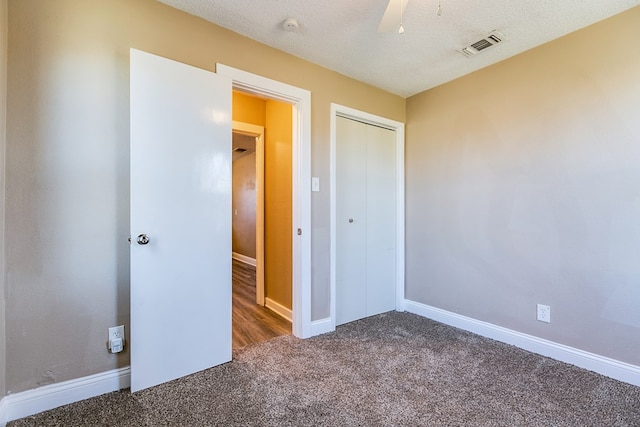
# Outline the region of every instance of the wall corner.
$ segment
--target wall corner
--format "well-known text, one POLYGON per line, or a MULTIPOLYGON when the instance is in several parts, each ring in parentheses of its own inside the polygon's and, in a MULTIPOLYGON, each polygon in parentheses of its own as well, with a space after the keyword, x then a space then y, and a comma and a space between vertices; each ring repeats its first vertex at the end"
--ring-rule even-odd
POLYGON ((0 33, 0 130, 0 173, 0 410, 2 407, 2 399, 6 393, 6 333, 5 326, 6 322, 5 307, 5 252, 4 248, 5 210, 5 169, 6 147, 7 73, 7 68, 8 46, 7 40, 8 26, 8 0, 0 0, 0 21, 2 30, 0 33))

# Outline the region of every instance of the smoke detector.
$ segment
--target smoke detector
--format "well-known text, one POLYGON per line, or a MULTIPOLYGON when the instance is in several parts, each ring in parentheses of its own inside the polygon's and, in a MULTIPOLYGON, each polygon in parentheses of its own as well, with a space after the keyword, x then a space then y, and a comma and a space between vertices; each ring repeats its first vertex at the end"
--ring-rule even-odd
POLYGON ((282 24, 282 28, 286 31, 290 32, 294 32, 298 30, 299 26, 298 21, 294 18, 287 18, 282 24))
POLYGON ((468 57, 474 56, 480 52, 501 42, 507 38, 501 33, 497 31, 494 31, 485 37, 461 49, 460 52, 464 55, 468 57))

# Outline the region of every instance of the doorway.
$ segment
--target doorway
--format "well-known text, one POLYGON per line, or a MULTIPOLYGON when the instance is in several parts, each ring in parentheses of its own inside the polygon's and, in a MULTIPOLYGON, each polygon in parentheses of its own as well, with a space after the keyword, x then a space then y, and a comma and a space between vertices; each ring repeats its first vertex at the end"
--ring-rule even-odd
POLYGON ((291 181, 291 105, 275 101, 262 99, 233 91, 232 175, 232 330, 234 350, 279 336, 291 334, 291 206, 292 202, 291 181), (250 120, 255 123, 247 123, 236 119, 250 120))
POLYGON ((292 223, 292 334, 299 338, 306 338, 326 332, 327 330, 324 324, 312 322, 311 313, 311 178, 311 93, 303 89, 218 63, 216 67, 216 73, 231 79, 233 89, 247 94, 281 101, 291 105, 292 125, 292 223))
MULTIPOLYGON (((247 264, 255 268, 255 300, 258 305, 264 306, 264 126, 233 120, 232 126, 232 259, 247 264)), ((240 104, 245 111, 250 105, 239 102, 243 100, 234 92, 231 103, 240 104)))
POLYGON ((233 88, 245 88, 247 92, 285 101, 292 105, 293 136, 292 165, 293 191, 292 251, 293 265, 293 332, 297 337, 306 338, 322 332, 314 331, 311 320, 310 239, 310 92, 220 64, 214 73, 131 48, 130 62, 131 98, 131 164, 136 173, 131 179, 131 236, 138 236, 136 245, 131 247, 131 390, 136 391, 231 360, 231 158, 231 93, 233 88), (156 345, 167 336, 181 336, 181 345, 158 353, 156 345), (209 205, 201 210, 198 203, 175 203, 194 192, 209 205), (182 140, 187 133, 194 146, 190 152, 174 141, 182 140), (144 196, 159 197, 166 205, 158 209, 154 203, 148 203, 144 196), (161 230, 156 226, 159 219, 170 226, 161 230), (211 141, 215 141, 220 150, 212 150, 211 141), (168 161, 166 165, 158 160, 159 156, 168 161), (162 191, 146 191, 149 186, 162 191))

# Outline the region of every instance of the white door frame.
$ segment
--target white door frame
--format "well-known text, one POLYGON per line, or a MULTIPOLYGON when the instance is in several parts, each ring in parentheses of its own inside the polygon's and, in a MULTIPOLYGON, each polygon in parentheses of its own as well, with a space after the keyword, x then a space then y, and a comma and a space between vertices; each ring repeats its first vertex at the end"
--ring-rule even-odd
POLYGON ((232 121, 232 132, 255 137, 255 148, 256 158, 255 162, 256 192, 255 238, 256 245, 255 250, 256 284, 256 303, 261 306, 265 306, 264 283, 264 166, 264 127, 252 124, 236 121, 232 121))
POLYGON ((404 170, 405 166, 404 153, 404 139, 405 127, 404 123, 382 117, 344 106, 332 102, 331 106, 330 141, 330 225, 330 296, 331 303, 330 310, 331 330, 335 330, 336 324, 336 235, 337 226, 336 211, 337 206, 336 197, 336 120, 338 116, 355 120, 361 122, 395 131, 396 137, 396 243, 396 311, 405 311, 405 199, 404 170))
POLYGON ((217 63, 216 73, 230 77, 234 89, 250 94, 287 103, 292 105, 292 208, 292 330, 294 336, 301 338, 312 337, 311 308, 311 144, 311 95, 310 91, 217 63))

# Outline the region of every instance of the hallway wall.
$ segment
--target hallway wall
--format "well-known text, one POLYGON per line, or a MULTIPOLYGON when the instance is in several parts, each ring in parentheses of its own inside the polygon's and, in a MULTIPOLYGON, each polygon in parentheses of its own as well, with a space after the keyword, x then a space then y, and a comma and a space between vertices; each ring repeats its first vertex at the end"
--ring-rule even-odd
MULTIPOLYGON (((257 195, 256 166, 256 153, 251 153, 233 161, 233 203, 232 248, 233 252, 255 259, 256 255, 256 199, 257 195)), ((266 100, 244 94, 233 90, 232 107, 232 117, 233 121, 251 124, 264 127, 265 123, 266 100)))
POLYGON ((232 252, 255 260, 256 256, 256 199, 257 195, 256 174, 256 153, 253 152, 233 161, 232 168, 232 252))
POLYGON ((292 153, 292 109, 291 105, 269 99, 266 103, 265 158, 265 297, 289 309, 292 308, 292 153))

